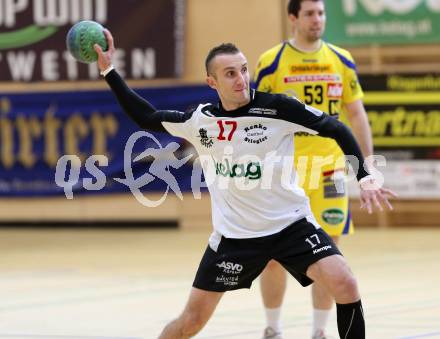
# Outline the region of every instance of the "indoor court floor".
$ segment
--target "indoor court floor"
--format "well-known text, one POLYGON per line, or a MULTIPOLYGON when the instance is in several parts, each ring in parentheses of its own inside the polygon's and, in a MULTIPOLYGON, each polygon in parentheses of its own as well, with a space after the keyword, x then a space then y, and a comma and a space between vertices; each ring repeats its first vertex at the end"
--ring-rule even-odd
MULTIPOLYGON (((0 338, 22 339, 115 339, 156 338, 163 326, 180 312, 186 300, 198 264, 207 243, 209 230, 187 231, 172 229, 85 229, 1 228, 0 236, 0 338)), ((369 229, 359 229, 354 236, 344 239, 341 247, 360 283, 367 324, 367 339, 381 339, 440 338, 440 229, 413 228, 409 229, 369 229)), ((264 317, 257 280, 251 289, 230 292, 225 295, 208 325, 196 338, 259 339, 264 327, 264 317)), ((309 289, 301 287, 291 278, 284 306, 283 320, 286 339, 309 339, 311 313, 309 289)), ((334 315, 331 320, 330 333, 336 337, 337 333, 334 315)))

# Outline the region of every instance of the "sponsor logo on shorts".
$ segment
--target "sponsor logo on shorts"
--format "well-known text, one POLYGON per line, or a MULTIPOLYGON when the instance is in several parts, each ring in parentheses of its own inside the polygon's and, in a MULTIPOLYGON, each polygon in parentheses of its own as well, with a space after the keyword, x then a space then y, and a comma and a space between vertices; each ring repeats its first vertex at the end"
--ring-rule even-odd
POLYGON ((224 277, 226 276, 221 275, 219 278, 217 275, 216 279, 216 283, 222 283, 227 286, 234 286, 238 285, 238 276, 224 277))
POLYGON ((339 223, 343 222, 344 218, 344 212, 340 209, 334 208, 332 209, 328 209, 322 212, 322 219, 327 223, 333 225, 339 224, 339 223))
POLYGON ((323 251, 326 251, 332 248, 332 246, 331 245, 328 245, 324 246, 320 248, 313 250, 313 254, 315 254, 319 253, 323 251))
POLYGON ((233 274, 238 274, 243 270, 243 266, 240 264, 229 262, 227 262, 223 261, 222 263, 218 264, 216 264, 217 267, 222 268, 224 273, 233 274))

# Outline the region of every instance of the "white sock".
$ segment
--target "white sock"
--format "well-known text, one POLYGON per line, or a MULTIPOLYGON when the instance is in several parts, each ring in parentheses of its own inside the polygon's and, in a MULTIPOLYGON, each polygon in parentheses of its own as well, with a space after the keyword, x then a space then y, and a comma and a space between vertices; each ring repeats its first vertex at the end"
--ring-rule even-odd
POLYGON ((329 318, 331 313, 331 309, 327 310, 315 309, 313 309, 313 317, 312 332, 312 336, 318 332, 319 331, 325 332, 325 329, 329 318))
POLYGON ((272 328, 273 330, 277 332, 281 332, 282 328, 281 317, 281 307, 277 308, 265 308, 267 326, 272 328))

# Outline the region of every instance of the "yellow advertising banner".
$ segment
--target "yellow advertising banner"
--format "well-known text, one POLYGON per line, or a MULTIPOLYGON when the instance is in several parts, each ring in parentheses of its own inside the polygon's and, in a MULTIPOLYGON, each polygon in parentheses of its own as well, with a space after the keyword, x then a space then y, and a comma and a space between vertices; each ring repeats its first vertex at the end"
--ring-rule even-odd
POLYGON ((360 78, 365 91, 364 101, 372 131, 375 148, 391 151, 396 150, 405 150, 413 155, 404 158, 440 158, 440 75, 403 75, 395 76, 379 75, 381 76, 364 76, 360 78))

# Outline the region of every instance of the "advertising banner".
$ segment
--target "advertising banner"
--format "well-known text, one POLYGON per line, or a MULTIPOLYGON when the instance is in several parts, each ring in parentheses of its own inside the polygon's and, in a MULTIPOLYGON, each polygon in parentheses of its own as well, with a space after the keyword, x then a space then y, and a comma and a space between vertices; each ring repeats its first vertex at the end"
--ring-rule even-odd
MULTIPOLYGON (((399 199, 440 199, 440 161, 432 160, 400 160, 396 161, 388 160, 376 168, 383 177, 385 186, 397 193, 399 199)), ((359 186, 353 176, 349 184, 349 192, 351 197, 355 198, 359 197, 359 186)))
POLYGON ((126 0, 122 1, 94 0, 0 0, 0 82, 69 81, 97 79, 99 75, 96 64, 84 64, 76 62, 66 50, 66 35, 72 25, 83 20, 92 20, 100 23, 111 31, 116 42, 117 51, 114 60, 115 66, 126 79, 148 79, 181 77, 183 61, 185 0, 126 0))
MULTIPOLYGON (((364 101, 372 131, 375 154, 384 157, 378 160, 377 168, 385 181, 385 185, 398 193, 400 199, 440 199, 440 74, 396 74, 394 75, 361 75, 360 80, 365 92, 364 101)), ((358 185, 352 179, 349 192, 353 196, 358 196, 358 185)))
MULTIPOLYGON (((143 131, 123 112, 110 91, 84 91, 61 93, 41 93, 0 95, 0 196, 30 196, 120 192, 130 192, 130 190, 167 191, 171 186, 167 176, 169 172, 178 179, 179 185, 170 188, 181 191, 190 190, 192 177, 198 180, 196 186, 202 184, 201 171, 193 175, 194 168, 192 162, 195 158, 180 140, 166 133, 143 131)), ((140 95, 151 99, 151 103, 158 109, 175 109, 184 111, 198 103, 201 96, 208 101, 217 102, 216 92, 203 85, 201 86, 185 86, 170 88, 156 88, 136 90, 140 95)))
POLYGON ((339 0, 327 2, 326 10, 327 14, 326 38, 333 43, 348 46, 375 44, 407 44, 440 42, 440 19, 440 0, 339 0))
POLYGON ((429 159, 440 159, 440 74, 430 74, 410 75, 402 74, 398 75, 364 75, 359 78, 365 92, 364 101, 373 135, 375 152, 385 155, 390 160, 429 159))

